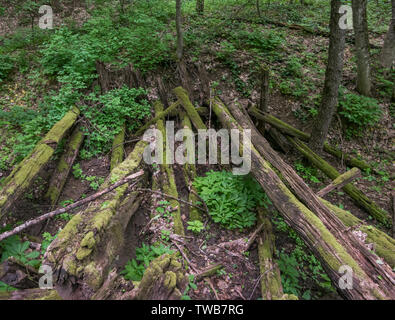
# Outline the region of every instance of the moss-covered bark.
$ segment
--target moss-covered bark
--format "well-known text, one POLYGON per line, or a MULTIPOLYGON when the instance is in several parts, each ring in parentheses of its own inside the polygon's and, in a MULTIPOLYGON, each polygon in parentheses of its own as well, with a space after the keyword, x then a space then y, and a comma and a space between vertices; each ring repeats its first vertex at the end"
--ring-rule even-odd
MULTIPOLYGON (((275 117, 269 114, 260 112, 258 108, 252 107, 248 112, 253 116, 268 123, 282 132, 300 139, 307 142, 310 140, 310 135, 297 129, 275 117)), ((340 150, 336 148, 331 146, 327 143, 324 143, 324 151, 340 159, 343 159, 349 166, 353 167, 357 167, 363 170, 372 169, 368 163, 362 160, 353 157, 349 155, 344 153, 340 150)))
MULTIPOLYGON (((342 230, 332 229, 336 226, 327 220, 333 217, 337 218, 328 209, 324 210, 315 195, 311 190, 312 198, 305 198, 307 205, 315 209, 314 213, 295 197, 274 171, 271 166, 253 146, 251 151, 252 163, 251 171, 277 209, 283 216, 285 220, 300 236, 319 259, 327 273, 342 296, 351 299, 392 299, 395 295, 391 278, 392 271, 388 265, 380 265, 376 263, 372 254, 367 252, 368 250, 360 244, 356 238, 345 234, 342 230), (353 289, 340 288, 339 280, 342 275, 339 271, 340 266, 349 265, 353 271, 353 289), (331 227, 330 232, 326 226, 331 227)), ((224 105, 216 100, 213 100, 213 111, 224 126, 229 129, 242 129, 235 120, 224 105)), ((342 225, 340 221, 338 226, 340 229, 342 225)))
POLYGON ((267 215, 266 209, 260 207, 258 217, 259 224, 263 224, 262 233, 258 237, 258 253, 261 278, 261 291, 263 300, 277 300, 283 298, 283 290, 281 280, 280 272, 276 263, 273 257, 275 250, 275 239, 272 230, 272 225, 267 215))
MULTIPOLYGON (((370 199, 360 190, 352 184, 348 184, 343 187, 344 191, 360 206, 364 208, 368 212, 377 220, 387 225, 391 225, 392 223, 388 213, 379 207, 374 201, 370 199)), ((323 172, 330 178, 334 180, 338 178, 341 174, 332 166, 326 161, 315 153, 306 145, 302 142, 300 140, 289 137, 287 138, 297 150, 307 158, 312 164, 318 168, 323 172)))
POLYGON ((61 120, 57 122, 41 141, 36 146, 29 156, 26 157, 21 163, 17 165, 11 173, 5 180, 0 191, 0 218, 9 210, 13 203, 15 201, 27 190, 37 175, 44 167, 51 158, 59 142, 73 125, 77 118, 80 112, 78 108, 75 107, 67 113, 61 120))
POLYGON ((84 138, 84 135, 79 126, 74 129, 74 130, 70 138, 65 151, 62 155, 54 172, 51 179, 48 190, 45 196, 49 200, 52 205, 56 205, 57 202, 62 191, 72 166, 78 154, 79 150, 84 138))
POLYGON ((123 161, 124 153, 124 148, 123 148, 125 136, 125 123, 122 127, 121 131, 114 137, 112 148, 111 163, 110 169, 111 171, 123 161))
MULTIPOLYGON (((58 276, 55 280, 57 284, 57 288, 62 297, 84 299, 89 298, 99 289, 106 278, 110 268, 123 243, 124 238, 123 234, 129 220, 138 207, 142 198, 133 192, 125 199, 129 202, 126 206, 127 210, 122 210, 122 203, 128 190, 128 183, 106 194, 101 198, 90 203, 86 209, 75 215, 72 219, 64 228, 48 249, 44 262, 52 266, 58 276)), ((140 140, 126 159, 110 173, 101 187, 101 191, 119 180, 129 175, 141 165, 143 153, 148 143, 140 140)))
MULTIPOLYGON (((173 169, 171 165, 167 164, 168 162, 166 158, 166 133, 163 119, 159 119, 157 122, 157 128, 161 131, 163 138, 163 156, 164 158, 161 165, 161 169, 162 173, 166 178, 162 182, 163 193, 173 196, 171 197, 179 198, 173 169)), ((180 235, 184 235, 185 233, 181 216, 180 204, 177 200, 171 199, 170 204, 174 210, 172 214, 173 214, 174 228, 175 233, 180 235)), ((157 115, 161 114, 163 110, 163 105, 158 101, 154 104, 154 108, 157 115)))
POLYGON ((0 293, 0 300, 62 300, 62 299, 59 295, 56 290, 47 290, 36 288, 38 289, 30 289, 11 291, 13 292, 0 293))

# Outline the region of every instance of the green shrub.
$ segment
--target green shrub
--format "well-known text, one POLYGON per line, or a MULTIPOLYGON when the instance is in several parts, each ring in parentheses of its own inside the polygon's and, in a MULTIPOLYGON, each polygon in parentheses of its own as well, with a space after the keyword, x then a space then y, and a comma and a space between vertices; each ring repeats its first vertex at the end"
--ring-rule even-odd
POLYGON ((346 134, 349 136, 353 135, 360 136, 367 127, 371 127, 375 125, 380 119, 382 115, 382 110, 376 99, 367 97, 360 95, 349 93, 347 94, 341 94, 339 102, 340 109, 339 114, 346 120, 349 125, 347 129, 346 134))
POLYGON ((3 55, 0 50, 0 83, 8 78, 8 76, 14 67, 14 63, 13 59, 9 56, 7 55, 3 55))
POLYGON ((224 171, 218 172, 210 171, 203 177, 197 177, 193 184, 200 196, 205 202, 214 221, 229 229, 241 229, 253 226, 256 220, 256 215, 252 210, 258 206, 265 205, 265 200, 269 201, 259 185, 254 179, 249 176, 235 176, 230 172, 224 171))

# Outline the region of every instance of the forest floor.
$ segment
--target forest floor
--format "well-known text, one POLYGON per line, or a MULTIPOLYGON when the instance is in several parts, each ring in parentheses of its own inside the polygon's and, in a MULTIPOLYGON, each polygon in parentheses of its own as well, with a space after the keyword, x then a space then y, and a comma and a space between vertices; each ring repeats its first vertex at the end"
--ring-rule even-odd
MULTIPOLYGON (((264 62, 270 69, 270 89, 269 112, 280 119, 309 134, 318 106, 324 80, 328 43, 327 37, 267 24, 249 22, 225 21, 225 25, 218 27, 218 19, 210 16, 205 22, 187 17, 185 29, 187 35, 185 61, 195 90, 190 94, 198 98, 202 86, 199 80, 198 64, 206 69, 211 94, 218 97, 227 104, 237 101, 245 107, 259 102, 258 79, 258 66, 264 62), (215 36, 208 40, 199 36, 199 32, 215 32, 215 36), (244 36, 248 39, 240 43, 244 36)), ((221 263, 222 267, 208 282, 200 281, 195 289, 188 293, 191 299, 261 299, 257 245, 253 244, 249 252, 237 253, 221 248, 219 244, 242 238, 247 239, 257 226, 241 231, 227 230, 212 221, 206 214, 203 218, 205 230, 197 234, 188 229, 189 211, 187 206, 181 204, 181 215, 186 233, 184 238, 176 240, 170 237, 173 221, 168 216, 151 221, 164 198, 155 194, 146 193, 142 204, 127 227, 125 243, 116 264, 120 272, 129 260, 136 257, 135 249, 143 244, 161 243, 177 251, 174 241, 187 250, 190 268, 200 269, 215 263, 221 263)), ((362 177, 353 183, 386 211, 392 212, 391 199, 394 159, 394 105, 390 101, 390 87, 377 63, 379 50, 371 49, 374 88, 373 97, 379 106, 382 113, 379 121, 369 128, 353 128, 339 114, 333 119, 328 138, 331 145, 337 146, 346 153, 367 160, 377 172, 364 172, 362 177)), ((276 239, 277 259, 287 263, 297 271, 296 281, 292 281, 292 270, 281 268, 284 292, 296 294, 301 299, 341 299, 334 289, 319 262, 282 219, 274 207, 269 206, 276 239)), ((24 109, 37 110, 47 91, 60 88, 57 82, 33 69, 27 72, 15 71, 10 79, 0 85, 0 110, 9 111, 18 105, 24 109)), ((100 183, 110 172, 110 153, 87 159, 77 158, 78 167, 69 175, 58 204, 63 206, 82 199, 96 192, 100 183), (81 177, 81 171, 85 176, 96 177, 89 181, 81 177)), ((53 209, 44 199, 49 180, 61 153, 60 147, 45 171, 41 172, 29 192, 18 202, 10 215, 1 227, 12 226, 53 209)), ((21 127, 3 120, 0 124, 0 178, 5 178, 19 160, 13 150, 18 143, 16 136, 21 127)), ((293 167, 315 192, 332 182, 325 175, 313 167, 292 149, 280 154, 285 161, 293 167)), ((179 84, 174 64, 170 64, 144 74, 145 87, 151 102, 159 98, 156 78, 160 77, 164 81, 168 92, 179 84)), ((41 244, 43 232, 47 232, 54 236, 72 217, 75 212, 70 212, 30 229, 21 239, 41 244)), ((386 232, 391 231, 377 222, 340 190, 332 192, 325 197, 330 202, 350 211, 368 224, 377 225, 386 232)), ((344 72, 342 86, 344 94, 355 94, 355 64, 352 44, 348 43, 346 47, 344 72)), ((182 175, 181 166, 174 165, 177 188, 181 199, 188 200, 188 187, 182 175)), ((382 46, 385 29, 376 26, 387 25, 386 21, 378 21, 371 36, 371 43, 382 46)), ((325 153, 325 159, 339 171, 344 172, 349 168, 340 160, 325 153)), ((211 170, 230 169, 226 165, 198 165, 197 169, 199 177, 211 170)), ((37 53, 37 47, 25 47, 25 60, 37 53)), ((125 144, 125 156, 133 149, 134 143, 125 144)), ((123 290, 129 291, 131 284, 125 281, 123 290)), ((212 126, 219 129, 219 124, 212 120, 212 126)), ((131 139, 133 135, 129 132, 125 140, 131 139)))

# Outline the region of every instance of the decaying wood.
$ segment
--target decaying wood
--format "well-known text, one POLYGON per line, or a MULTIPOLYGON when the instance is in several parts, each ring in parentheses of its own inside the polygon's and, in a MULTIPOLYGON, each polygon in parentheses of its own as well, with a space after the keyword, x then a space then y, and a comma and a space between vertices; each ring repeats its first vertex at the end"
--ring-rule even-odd
POLYGON ((151 125, 155 124, 158 120, 163 118, 167 115, 171 113, 173 111, 179 106, 180 102, 178 101, 177 101, 174 103, 169 107, 165 110, 158 114, 152 119, 145 123, 142 127, 138 129, 134 135, 135 137, 142 135, 151 125))
MULTIPOLYGON (((89 299, 100 288, 107 277, 124 242, 124 231, 130 219, 141 203, 141 194, 129 190, 128 184, 126 183, 92 202, 80 212, 74 215, 72 219, 68 222, 48 248, 44 258, 44 264, 50 265, 54 272, 54 282, 59 293, 64 299, 89 299), (123 201, 127 201, 127 210, 121 210, 123 201)), ((117 181, 124 179, 132 172, 136 172, 141 165, 144 151, 149 143, 141 141, 135 145, 134 149, 120 165, 113 169, 100 188, 103 191, 117 181)), ((141 187, 145 182, 141 180, 136 187, 141 187)))
POLYGON ((29 289, 19 290, 7 292, 0 292, 0 300, 62 300, 62 298, 58 295, 57 291, 53 289, 49 290, 37 288, 33 288, 35 289, 29 289))
POLYGON ((22 264, 21 262, 12 257, 0 264, 0 281, 5 283, 10 286, 19 289, 25 289, 34 288, 38 287, 38 284, 40 276, 37 270, 30 266, 22 264))
POLYGON ((66 182, 68 176, 75 160, 77 156, 81 145, 84 139, 84 135, 79 125, 74 130, 69 140, 65 151, 62 155, 55 170, 50 181, 48 190, 45 196, 49 200, 52 205, 56 205, 58 201, 60 195, 66 182))
MULTIPOLYGON (((163 120, 159 119, 157 122, 157 127, 159 131, 161 131, 163 139, 163 158, 162 163, 160 166, 162 174, 163 180, 161 181, 162 187, 164 193, 169 195, 176 199, 179 199, 173 168, 169 163, 166 158, 166 148, 167 150, 166 141, 166 134, 163 120)), ((179 235, 185 235, 183 223, 181 217, 180 203, 178 200, 170 199, 170 204, 174 210, 173 212, 174 232, 179 235)), ((160 115, 163 111, 163 105, 158 101, 154 104, 155 114, 160 115)))
MULTIPOLYGON (((358 188, 351 184, 348 184, 343 187, 344 192, 345 192, 354 200, 356 204, 364 208, 368 212, 377 220, 385 224, 391 225, 391 221, 389 216, 387 212, 380 208, 374 201, 370 199, 358 188)), ((302 142, 296 138, 287 137, 294 147, 315 166, 318 168, 330 178, 334 179, 338 178, 341 174, 332 166, 326 161, 318 155, 312 151, 309 147, 302 142)))
MULTIPOLYGON (((251 156, 251 171, 277 209, 283 216, 285 220, 300 236, 321 262, 324 268, 341 295, 349 299, 391 299, 395 298, 393 272, 389 266, 385 264, 381 265, 377 263, 374 255, 353 235, 344 231, 344 226, 334 213, 324 206, 307 185, 304 189, 297 192, 298 196, 305 198, 305 204, 299 201, 273 170, 271 165, 252 145, 251 156), (352 267, 353 289, 340 288, 339 280, 342 275, 338 271, 343 264, 352 267)), ((242 129, 222 103, 214 100, 213 109, 223 126, 229 129, 242 129)), ((299 185, 291 180, 292 188, 298 189, 299 185)))
POLYGON ((111 171, 116 167, 123 161, 124 155, 124 147, 123 147, 125 139, 125 133, 126 127, 125 122, 122 127, 120 132, 115 136, 113 142, 111 158, 110 171, 111 171))
MULTIPOLYGON (((248 110, 249 114, 260 120, 262 120, 286 134, 292 136, 296 137, 306 142, 310 141, 310 135, 293 127, 270 114, 260 112, 258 108, 253 106, 248 110)), ((344 153, 340 150, 331 146, 327 143, 324 143, 324 151, 338 158, 344 160, 351 167, 357 167, 363 170, 375 170, 368 163, 362 160, 357 159, 349 155, 344 153)))
POLYGON ((209 266, 195 275, 195 282, 198 282, 206 278, 216 274, 223 266, 221 263, 216 263, 215 265, 209 266))
POLYGON ((347 171, 343 174, 342 174, 332 181, 329 185, 317 192, 317 196, 322 197, 329 193, 330 192, 336 189, 338 190, 340 189, 357 178, 361 176, 361 171, 357 168, 351 168, 353 169, 347 171))
POLYGON ((0 241, 1 241, 11 236, 19 233, 26 229, 39 223, 55 216, 63 213, 68 212, 76 208, 80 207, 97 199, 121 186, 143 175, 144 171, 142 170, 134 174, 130 175, 108 187, 88 197, 63 208, 60 208, 30 220, 22 224, 10 231, 5 232, 0 235, 0 241))
POLYGON ((41 141, 36 146, 30 154, 22 162, 18 164, 2 184, 2 188, 0 191, 0 219, 7 213, 15 201, 27 190, 38 174, 45 166, 51 158, 56 149, 57 145, 67 132, 73 125, 77 118, 80 112, 78 108, 75 107, 67 113, 61 120, 57 122, 41 141))

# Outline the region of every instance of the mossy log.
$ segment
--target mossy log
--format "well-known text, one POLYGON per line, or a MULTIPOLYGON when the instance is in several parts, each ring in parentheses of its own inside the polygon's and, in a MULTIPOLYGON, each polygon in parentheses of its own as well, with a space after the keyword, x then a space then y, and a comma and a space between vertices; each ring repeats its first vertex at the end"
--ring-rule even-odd
POLYGON ((347 171, 343 174, 339 176, 330 183, 329 185, 317 192, 318 197, 322 197, 324 196, 330 192, 336 189, 341 189, 341 188, 360 176, 361 174, 360 170, 357 168, 351 168, 353 169, 347 171))
MULTIPOLYGON (((141 199, 140 193, 132 191, 125 199, 125 195, 129 192, 128 184, 124 184, 89 204, 87 208, 75 215, 59 234, 57 238, 53 241, 47 250, 44 261, 45 264, 51 265, 54 271, 56 287, 60 295, 66 299, 89 299, 101 286, 106 278, 113 263, 124 241, 124 231, 130 219, 140 205, 141 199), (121 210, 123 201, 127 201, 127 210, 121 210)), ((100 190, 105 189, 112 184, 124 178, 141 166, 144 151, 148 143, 140 140, 136 145, 134 149, 122 163, 113 170, 102 185, 100 190)))
POLYGON ((135 136, 139 136, 143 134, 150 126, 156 123, 159 119, 163 119, 163 118, 171 113, 176 110, 180 103, 181 102, 177 101, 174 103, 165 110, 161 112, 158 114, 152 119, 145 123, 142 127, 138 129, 134 135, 135 136))
MULTIPOLYGON (((166 158, 166 133, 163 119, 159 119, 157 122, 157 127, 159 131, 161 131, 163 138, 163 160, 160 166, 164 179, 161 181, 163 192, 175 198, 170 200, 170 204, 174 211, 172 212, 174 225, 174 232, 179 235, 185 235, 183 224, 181 217, 181 212, 180 205, 179 201, 174 200, 179 198, 173 168, 168 162, 166 158)), ((157 101, 154 105, 155 113, 158 115, 162 114, 163 108, 161 102, 157 101)))
MULTIPOLYGON (((379 207, 374 201, 370 199, 360 190, 352 184, 348 184, 343 187, 344 192, 346 192, 355 202, 355 203, 363 208, 373 217, 378 221, 386 225, 391 225, 392 223, 391 219, 388 213, 379 207)), ((321 170, 325 174, 330 178, 334 180, 341 175, 337 170, 326 161, 318 155, 311 150, 308 146, 296 138, 287 137, 287 138, 297 150, 315 166, 321 170)))
POLYGON ((258 218, 259 224, 263 224, 262 232, 259 235, 257 239, 258 243, 258 252, 261 280, 261 291, 263 300, 276 300, 280 299, 284 296, 281 280, 280 271, 273 257, 275 250, 275 239, 272 230, 272 225, 268 216, 266 209, 260 208, 258 211, 258 218))
MULTIPOLYGON (((232 114, 244 129, 251 128, 251 135, 253 144, 264 158, 268 160, 274 169, 277 170, 279 176, 284 183, 291 188, 297 197, 301 199, 303 203, 315 202, 315 196, 313 192, 288 164, 284 162, 280 156, 274 151, 264 137, 258 131, 254 126, 248 115, 242 107, 234 104, 230 104, 229 108, 232 114)), ((348 211, 343 210, 337 207, 325 200, 318 197, 319 200, 326 206, 341 220, 345 227, 351 227, 362 226, 358 229, 369 235, 367 241, 375 243, 376 247, 376 253, 387 261, 393 269, 394 265, 395 240, 373 226, 364 225, 362 221, 354 216, 348 211)), ((340 228, 336 226, 332 227, 328 226, 329 229, 340 228)), ((335 222, 335 219, 329 218, 330 221, 335 222)))
POLYGON ((178 260, 176 254, 171 255, 167 254, 153 260, 145 271, 142 279, 137 288, 132 291, 131 295, 132 299, 141 300, 179 300, 184 292, 188 282, 188 278, 185 274, 185 270, 183 270, 182 265, 178 260))
POLYGON ((8 292, 0 292, 0 300, 62 300, 62 299, 59 295, 55 289, 48 290, 37 288, 33 288, 35 289, 29 289, 12 291, 8 292))
POLYGON ((29 187, 38 174, 45 166, 51 158, 57 146, 60 141, 75 122, 80 112, 78 108, 75 107, 65 115, 61 120, 57 122, 41 141, 36 146, 30 154, 22 162, 17 165, 8 177, 4 180, 0 194, 0 218, 3 217, 6 212, 8 212, 12 205, 29 187))
MULTIPOLYGON (((196 204, 199 200, 197 196, 197 192, 195 188, 194 188, 192 184, 195 179, 197 175, 196 171, 196 167, 194 164, 184 163, 183 170, 185 181, 188 187, 189 192, 188 201, 191 203, 196 204)), ((197 220, 202 221, 202 217, 199 210, 195 207, 189 206, 189 220, 197 220)), ((182 126, 184 129, 188 129, 192 130, 192 125, 190 120, 187 114, 183 111, 182 118, 182 126)), ((183 143, 187 144, 189 140, 185 138, 183 143)), ((187 151, 192 146, 187 146, 186 149, 187 151)))
POLYGON ((366 234, 367 236, 365 244, 373 243, 375 252, 378 256, 382 258, 394 269, 395 267, 395 239, 391 237, 382 231, 373 226, 367 224, 363 221, 353 215, 349 212, 334 205, 328 201, 324 199, 319 199, 329 208, 330 208, 343 223, 347 227, 351 228, 353 230, 359 230, 366 234))
MULTIPOLYGON (((328 208, 321 203, 313 192, 306 186, 312 195, 312 199, 307 198, 306 205, 299 201, 296 197, 281 180, 272 168, 271 164, 252 145, 251 150, 251 171, 253 175, 260 184, 277 209, 283 216, 287 224, 293 228, 305 242, 309 248, 321 262, 328 275, 339 292, 344 298, 357 300, 372 299, 395 299, 395 293, 393 282, 393 273, 391 268, 386 264, 381 265, 377 263, 374 255, 366 248, 351 234, 345 232, 344 226, 328 208), (339 271, 340 267, 346 265, 352 268, 352 289, 339 285, 342 275, 339 271)), ((238 124, 224 105, 217 100, 213 100, 213 111, 226 129, 235 129, 244 130, 238 124)), ((243 150, 243 144, 240 149, 243 150)))
MULTIPOLYGON (((208 116, 209 114, 209 109, 206 107, 197 107, 195 108, 197 112, 200 116, 208 116)), ((180 111, 177 109, 175 109, 175 110, 169 113, 169 117, 170 116, 174 117, 180 115, 180 111)))
POLYGON ((45 197, 50 201, 51 205, 56 205, 58 201, 60 195, 66 182, 68 176, 72 166, 78 154, 79 150, 84 138, 84 135, 79 125, 74 130, 69 140, 65 151, 62 155, 54 172, 50 181, 48 190, 45 197))
POLYGON ((114 137, 112 148, 112 153, 111 157, 110 170, 111 171, 116 167, 123 161, 124 157, 124 148, 125 132, 126 126, 124 123, 123 125, 120 132, 114 137))
MULTIPOLYGON (((266 113, 262 113, 257 107, 253 106, 248 110, 249 114, 260 120, 262 120, 286 134, 292 136, 299 138, 301 140, 308 142, 310 139, 310 135, 297 129, 277 118, 272 115, 266 113)), ((324 144, 324 151, 338 158, 343 160, 351 167, 357 167, 363 170, 374 170, 368 163, 362 160, 357 159, 349 155, 344 153, 340 150, 336 148, 331 146, 326 142, 324 144)))
POLYGON ((207 129, 206 125, 205 125, 196 109, 193 105, 189 98, 188 93, 185 89, 181 87, 176 87, 178 88, 173 89, 173 93, 175 94, 187 113, 191 121, 195 127, 195 128, 199 130, 203 130, 207 129))

